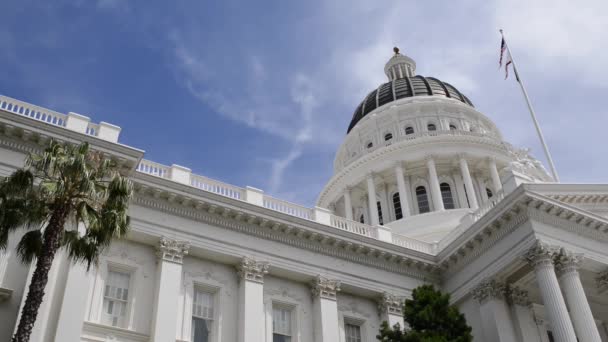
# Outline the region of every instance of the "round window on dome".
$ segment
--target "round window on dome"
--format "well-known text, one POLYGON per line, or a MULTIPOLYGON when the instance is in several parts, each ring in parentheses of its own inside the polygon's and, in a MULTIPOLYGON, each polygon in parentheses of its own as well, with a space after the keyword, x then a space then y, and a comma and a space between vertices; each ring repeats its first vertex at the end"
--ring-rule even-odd
POLYGON ((450 124, 449 127, 450 130, 457 130, 457 129, 456 125, 452 124, 450 124))
POLYGON ((414 134, 414 132, 415 132, 413 127, 409 126, 405 128, 405 134, 407 135, 414 134))
POLYGON ((436 125, 431 123, 432 124, 428 124, 427 126, 427 130, 430 131, 436 131, 436 125))
POLYGON ((384 140, 387 141, 391 140, 393 137, 392 133, 386 133, 384 136, 384 140))
POLYGON ((366 144, 366 148, 369 149, 373 147, 373 143, 371 141, 366 144))

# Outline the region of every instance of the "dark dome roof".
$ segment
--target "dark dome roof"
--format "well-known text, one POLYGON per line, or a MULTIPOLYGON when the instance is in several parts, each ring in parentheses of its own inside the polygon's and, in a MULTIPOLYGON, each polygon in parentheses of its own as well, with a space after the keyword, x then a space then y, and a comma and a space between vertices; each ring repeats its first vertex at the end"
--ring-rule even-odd
POLYGON ((407 77, 399 78, 381 85, 366 96, 366 97, 356 109, 354 113, 350 124, 348 128, 347 133, 351 131, 360 120, 373 110, 388 103, 399 99, 417 96, 424 96, 437 95, 455 99, 471 106, 473 106, 472 102, 452 85, 431 77, 425 77, 419 75, 412 77, 407 77))

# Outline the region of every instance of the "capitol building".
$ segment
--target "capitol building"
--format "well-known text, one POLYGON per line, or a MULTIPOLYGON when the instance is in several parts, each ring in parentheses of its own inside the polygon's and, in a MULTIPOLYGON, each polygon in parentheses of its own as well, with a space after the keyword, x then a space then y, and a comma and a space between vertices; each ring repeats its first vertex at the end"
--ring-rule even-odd
MULTIPOLYGON (((145 342, 374 342, 382 321, 403 324, 402 305, 416 287, 431 283, 448 294, 473 328, 474 341, 527 342, 608 342, 608 184, 568 184, 555 182, 541 163, 524 150, 503 140, 500 129, 449 81, 417 75, 415 61, 396 50, 383 69, 388 79, 355 104, 351 122, 343 122, 347 132, 335 155, 334 171, 312 208, 277 199, 256 188, 231 185, 196 174, 183 165, 164 165, 145 159, 144 151, 120 143, 121 128, 102 121, 97 123, 79 113, 61 113, 0 95, 0 177, 22 167, 26 154, 43 149, 51 139, 73 143, 85 142, 115 161, 132 180, 135 190, 130 207, 131 229, 128 239, 114 242, 91 270, 68 262, 65 253, 57 254, 31 339, 35 342, 110 341, 145 342)), ((6 250, 0 250, 0 341, 10 341, 33 269, 19 261, 14 248, 20 236, 11 236, 6 250)))

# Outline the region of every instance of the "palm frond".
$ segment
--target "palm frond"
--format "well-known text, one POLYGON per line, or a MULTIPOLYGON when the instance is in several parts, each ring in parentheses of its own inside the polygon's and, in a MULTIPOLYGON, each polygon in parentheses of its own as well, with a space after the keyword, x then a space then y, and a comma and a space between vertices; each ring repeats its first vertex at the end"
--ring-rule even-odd
POLYGON ((33 259, 39 256, 42 250, 43 242, 43 238, 41 230, 33 230, 24 234, 17 246, 17 253, 23 263, 29 264, 33 259))

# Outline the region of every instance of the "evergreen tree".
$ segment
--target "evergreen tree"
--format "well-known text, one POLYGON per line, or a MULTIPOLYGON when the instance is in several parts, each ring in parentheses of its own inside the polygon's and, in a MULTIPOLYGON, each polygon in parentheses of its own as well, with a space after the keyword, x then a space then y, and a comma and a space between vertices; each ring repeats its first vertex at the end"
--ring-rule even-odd
POLYGON ((400 324, 390 327, 387 322, 383 322, 381 327, 380 334, 376 337, 383 342, 472 342, 471 328, 467 324, 464 316, 455 306, 449 305, 450 298, 449 294, 444 294, 435 289, 433 285, 423 285, 413 290, 412 299, 405 300, 404 315, 404 320, 410 326, 408 330, 401 329, 400 324))
POLYGON ((13 342, 28 342, 44 296, 44 292, 48 279, 48 275, 56 253, 60 248, 64 248, 71 260, 85 262, 88 267, 95 262, 103 249, 110 244, 113 238, 119 238, 125 235, 129 227, 128 206, 132 192, 131 182, 119 174, 115 163, 105 158, 101 152, 91 151, 87 143, 76 145, 63 144, 52 141, 42 154, 30 154, 26 161, 26 166, 4 179, 0 180, 0 250, 6 248, 9 234, 20 228, 27 230, 17 245, 17 253, 25 263, 36 262, 35 267, 15 334, 12 339, 13 342))

